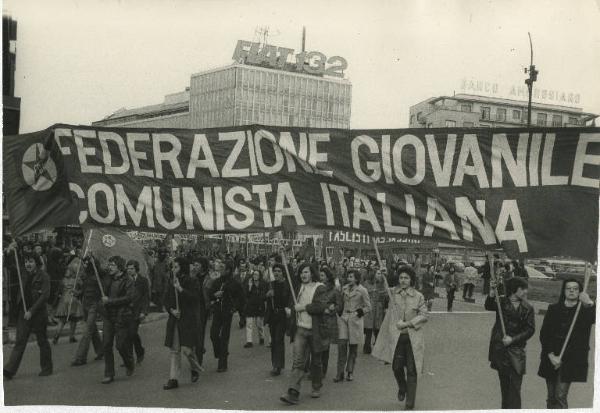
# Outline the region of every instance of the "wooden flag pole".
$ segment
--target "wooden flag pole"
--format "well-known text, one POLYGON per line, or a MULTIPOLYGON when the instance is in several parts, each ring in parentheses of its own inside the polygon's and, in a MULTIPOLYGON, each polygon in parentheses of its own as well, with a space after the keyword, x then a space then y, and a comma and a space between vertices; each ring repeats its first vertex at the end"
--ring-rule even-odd
POLYGON ((494 288, 496 305, 501 325, 502 332, 504 338, 506 335, 506 330, 499 296, 497 287, 498 281, 497 277, 495 273, 493 254, 488 253, 488 260, 490 267, 490 278, 495 280, 495 284, 494 288))
POLYGON ((94 257, 92 256, 91 262, 93 267, 94 271, 100 290, 102 297, 106 297, 102 283, 96 266, 94 257))
POLYGON ((27 309, 25 299, 24 289, 22 280, 21 275, 19 260, 16 246, 16 242, 13 250, 14 252, 17 270, 18 279, 19 283, 20 291, 23 305, 24 313, 26 313, 27 309))
POLYGON ((287 260, 283 251, 280 251, 281 256, 282 258, 282 262, 285 269, 286 275, 290 288, 290 289, 294 303, 296 306, 298 304, 293 285, 289 271, 288 265, 287 264, 287 260))
MULTIPOLYGON (((392 305, 394 309, 395 314, 396 312, 396 303, 393 296, 388 284, 387 277, 383 276, 385 287, 389 297, 389 301, 392 305)), ((383 266, 382 262, 378 248, 376 238, 371 236, 379 266, 380 270, 384 267, 383 266)))
MULTIPOLYGON (((558 361, 561 361, 569 341, 580 311, 582 304, 580 300, 577 305, 576 311, 573 319, 564 342, 560 353, 558 357, 558 361)), ((583 292, 587 292, 588 285, 589 285, 590 274, 591 272, 590 267, 586 261, 585 267, 584 284, 583 288, 583 292)))

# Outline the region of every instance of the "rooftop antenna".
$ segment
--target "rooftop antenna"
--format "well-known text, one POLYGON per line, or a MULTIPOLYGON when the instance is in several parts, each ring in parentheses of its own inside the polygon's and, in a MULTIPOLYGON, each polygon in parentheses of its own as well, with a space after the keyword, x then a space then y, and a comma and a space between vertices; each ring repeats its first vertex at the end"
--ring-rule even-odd
POLYGON ((261 48, 267 45, 267 41, 269 36, 269 27, 267 26, 260 26, 255 29, 255 39, 257 39, 261 46, 261 48))
POLYGON ((301 51, 304 52, 305 52, 306 34, 306 30, 305 26, 303 26, 302 33, 302 40, 301 51))

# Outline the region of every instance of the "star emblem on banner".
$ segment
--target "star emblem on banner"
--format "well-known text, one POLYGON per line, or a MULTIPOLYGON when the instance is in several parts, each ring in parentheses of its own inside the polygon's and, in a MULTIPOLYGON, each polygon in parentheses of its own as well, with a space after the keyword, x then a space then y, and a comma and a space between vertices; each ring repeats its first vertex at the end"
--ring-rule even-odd
POLYGON ((48 153, 41 143, 36 143, 28 148, 24 154, 22 164, 22 171, 25 182, 36 191, 45 191, 51 188, 57 179, 57 170, 54 161, 49 157, 48 153))
POLYGON ((110 234, 104 234, 102 238, 102 244, 107 247, 110 248, 111 248, 116 244, 116 240, 114 236, 110 234))

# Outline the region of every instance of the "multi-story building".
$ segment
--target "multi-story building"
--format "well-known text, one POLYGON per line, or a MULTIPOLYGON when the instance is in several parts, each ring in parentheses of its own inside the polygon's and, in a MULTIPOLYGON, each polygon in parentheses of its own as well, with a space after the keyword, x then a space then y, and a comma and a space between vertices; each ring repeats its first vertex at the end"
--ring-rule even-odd
POLYGON ((289 64, 280 69, 237 62, 231 65, 191 75, 190 86, 183 92, 167 95, 163 103, 131 109, 121 109, 92 125, 98 126, 201 128, 261 124, 276 126, 293 126, 339 128, 350 128, 352 84, 346 79, 327 77, 322 74, 311 74, 290 70, 289 64))
MULTIPOLYGON (((410 107, 409 127, 514 127, 527 125, 527 102, 523 101, 501 98, 464 94, 458 94, 453 96, 445 96, 433 97, 410 107)), ((593 122, 598 115, 585 112, 580 108, 570 107, 550 104, 532 103, 532 111, 531 122, 532 126, 584 126, 593 122)))
POLYGON ((3 16, 2 21, 3 30, 2 47, 3 83, 2 81, 3 97, 3 131, 4 135, 14 135, 19 133, 20 115, 20 111, 21 101, 19 97, 15 97, 15 80, 16 58, 17 22, 8 16, 3 16))

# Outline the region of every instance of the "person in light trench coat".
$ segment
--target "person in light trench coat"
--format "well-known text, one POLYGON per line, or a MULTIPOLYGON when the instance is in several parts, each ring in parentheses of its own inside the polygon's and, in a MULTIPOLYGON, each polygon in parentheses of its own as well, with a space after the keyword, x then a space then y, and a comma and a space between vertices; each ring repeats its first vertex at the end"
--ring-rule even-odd
POLYGON ((337 374, 333 382, 341 382, 344 378, 345 370, 347 373, 346 380, 352 381, 358 346, 363 341, 364 323, 363 316, 371 311, 371 304, 368 291, 360 284, 361 280, 361 276, 358 271, 353 270, 348 273, 348 283, 342 288, 342 300, 343 302, 342 315, 338 317, 338 351, 337 374))
POLYGON ((408 266, 398 268, 398 285, 390 290, 393 300, 389 306, 383 321, 378 339, 373 348, 372 355, 378 359, 392 364, 392 368, 398 385, 398 401, 406 400, 405 409, 413 409, 416 397, 417 381, 423 370, 425 345, 422 327, 427 321, 428 317, 427 304, 422 294, 415 289, 416 277, 414 270, 408 266))

